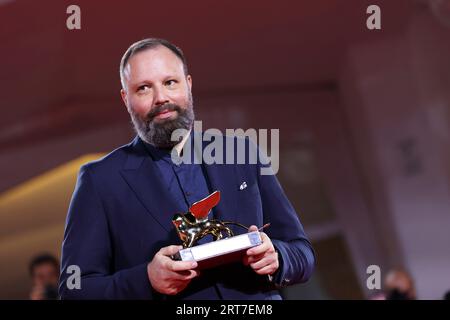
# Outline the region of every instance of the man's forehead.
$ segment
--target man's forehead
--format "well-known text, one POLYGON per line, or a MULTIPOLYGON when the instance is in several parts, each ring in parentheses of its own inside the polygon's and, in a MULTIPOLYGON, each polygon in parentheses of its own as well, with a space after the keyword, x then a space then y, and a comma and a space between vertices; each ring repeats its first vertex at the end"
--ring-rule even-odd
POLYGON ((157 47, 138 52, 129 59, 127 64, 124 69, 124 72, 127 77, 140 77, 144 75, 150 75, 153 73, 158 73, 171 72, 169 73, 184 72, 183 63, 179 57, 169 49, 163 46, 159 46, 157 47))

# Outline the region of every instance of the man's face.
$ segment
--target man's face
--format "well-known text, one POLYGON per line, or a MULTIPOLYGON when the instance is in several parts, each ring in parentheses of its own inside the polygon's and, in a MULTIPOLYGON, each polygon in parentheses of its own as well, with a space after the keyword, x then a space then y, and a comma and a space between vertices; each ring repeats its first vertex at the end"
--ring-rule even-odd
POLYGON ((59 270, 51 263, 44 263, 37 265, 34 267, 32 279, 33 283, 33 285, 46 286, 50 285, 51 286, 57 286, 59 279, 59 270))
POLYGON ((133 122, 136 131, 143 140, 158 147, 169 148, 173 147, 177 142, 172 142, 170 138, 173 130, 181 128, 190 129, 194 120, 192 96, 191 92, 192 82, 191 77, 184 74, 182 61, 170 50, 162 45, 158 47, 139 52, 130 58, 124 70, 124 87, 121 91, 121 95, 133 122))

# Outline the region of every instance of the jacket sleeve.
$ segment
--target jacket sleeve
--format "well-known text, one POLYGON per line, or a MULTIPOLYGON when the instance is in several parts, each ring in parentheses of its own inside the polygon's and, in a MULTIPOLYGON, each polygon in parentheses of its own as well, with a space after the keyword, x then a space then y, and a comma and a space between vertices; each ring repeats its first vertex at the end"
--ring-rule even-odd
MULTIPOLYGON (((270 169, 269 165, 265 165, 258 161, 257 169, 258 183, 260 191, 265 223, 270 222, 270 226, 267 230, 267 234, 270 238, 279 255, 280 266, 276 273, 272 276, 272 281, 275 285, 280 287, 296 283, 306 282, 311 276, 315 266, 315 254, 311 244, 306 235, 298 215, 285 194, 275 174, 261 175, 261 168, 270 169)), ((259 154, 265 159, 264 155, 259 154)), ((267 160, 262 162, 267 163, 267 160)))
POLYGON ((73 196, 69 208, 66 223, 62 248, 61 274, 60 278, 59 293, 61 299, 152 299, 152 289, 147 274, 147 264, 143 264, 115 272, 111 271, 113 256, 110 234, 105 211, 89 170, 89 165, 81 167, 73 196), (80 281, 80 288, 72 288, 76 274, 68 269, 72 265, 79 267, 81 276, 80 281))

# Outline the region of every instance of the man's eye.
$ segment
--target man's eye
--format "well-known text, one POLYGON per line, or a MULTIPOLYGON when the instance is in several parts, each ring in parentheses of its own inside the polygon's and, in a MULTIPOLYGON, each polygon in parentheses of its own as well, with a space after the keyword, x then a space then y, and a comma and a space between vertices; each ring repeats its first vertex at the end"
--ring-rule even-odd
POLYGON ((175 84, 177 82, 174 80, 168 80, 167 82, 166 80, 166 85, 169 86, 171 86, 175 84))
POLYGON ((149 87, 148 85, 143 85, 138 87, 138 91, 144 91, 150 88, 149 87))

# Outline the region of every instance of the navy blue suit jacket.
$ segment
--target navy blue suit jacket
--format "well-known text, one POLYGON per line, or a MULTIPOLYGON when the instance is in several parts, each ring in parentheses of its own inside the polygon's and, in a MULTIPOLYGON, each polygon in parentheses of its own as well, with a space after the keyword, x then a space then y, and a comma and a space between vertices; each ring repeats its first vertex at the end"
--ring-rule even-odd
POLYGON ((270 227, 265 230, 279 253, 280 267, 270 283, 267 276, 260 276, 248 267, 239 262, 208 271, 193 280, 185 290, 173 297, 164 296, 152 289, 147 274, 147 265, 162 247, 180 243, 171 219, 176 210, 170 195, 164 192, 164 188, 157 174, 157 168, 140 138, 136 137, 131 143, 115 150, 100 160, 89 163, 81 167, 67 216, 62 252, 61 272, 59 293, 62 299, 209 299, 213 297, 225 299, 281 299, 277 287, 308 280, 313 270, 315 262, 313 249, 304 232, 296 212, 286 197, 275 175, 260 175, 261 164, 224 165, 220 164, 205 165, 207 177, 212 190, 221 190, 221 201, 215 209, 216 217, 221 220, 238 222, 245 225, 261 225, 270 222, 270 227), (71 265, 78 265, 81 271, 81 289, 69 289, 65 282, 71 274, 66 269, 71 265), (245 181, 248 187, 240 191, 239 186, 245 181))

